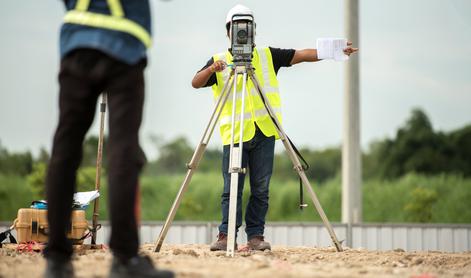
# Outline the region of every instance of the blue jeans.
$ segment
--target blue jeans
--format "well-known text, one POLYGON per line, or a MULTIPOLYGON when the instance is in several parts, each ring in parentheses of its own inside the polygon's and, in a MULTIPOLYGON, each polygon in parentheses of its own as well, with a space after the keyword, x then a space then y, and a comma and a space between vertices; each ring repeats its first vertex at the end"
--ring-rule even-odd
MULTIPOLYGON (((275 137, 267 137, 257 128, 255 136, 249 142, 243 142, 242 167, 247 169, 250 177, 251 194, 246 208, 245 217, 247 238, 250 239, 255 236, 264 234, 265 218, 268 210, 269 200, 269 184, 273 169, 275 137)), ((228 218, 231 174, 228 172, 229 166, 230 145, 224 145, 223 150, 222 170, 224 181, 224 190, 221 197, 222 213, 222 222, 219 227, 219 232, 227 235, 228 229, 228 218)), ((236 233, 242 224, 242 196, 244 184, 245 174, 239 174, 237 202, 236 233)))

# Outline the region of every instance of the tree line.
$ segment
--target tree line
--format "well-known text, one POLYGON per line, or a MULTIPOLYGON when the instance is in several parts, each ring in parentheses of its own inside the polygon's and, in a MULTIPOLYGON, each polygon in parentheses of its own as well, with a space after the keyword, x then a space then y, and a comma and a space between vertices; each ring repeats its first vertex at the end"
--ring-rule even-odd
MULTIPOLYGON (((393 179, 401 177, 408 173, 416 173, 430 175, 445 173, 462 175, 466 177, 471 177, 471 124, 449 132, 435 131, 427 115, 421 109, 414 109, 408 119, 397 131, 393 138, 386 138, 372 142, 367 150, 362 152, 362 167, 364 179, 393 179)), ((185 165, 190 161, 194 148, 185 137, 179 137, 164 143, 161 139, 155 144, 159 154, 158 159, 148 162, 144 171, 144 175, 153 176, 185 173, 186 169, 185 165)), ((341 147, 337 146, 320 150, 316 150, 306 147, 301 148, 300 152, 309 164, 310 168, 306 173, 311 180, 322 183, 339 175, 341 167, 341 147)), ((44 172, 49 156, 45 149, 41 149, 38 157, 33 157, 30 151, 20 152, 10 152, 0 144, 0 174, 26 176, 32 175, 36 171, 44 172)), ((83 158, 81 167, 92 176, 95 165, 98 140, 97 136, 90 136, 85 141, 83 147, 83 158)), ((280 153, 275 155, 274 176, 281 180, 295 178, 297 174, 293 171, 291 162, 285 153, 280 153)), ((222 148, 207 150, 202 160, 198 170, 202 172, 221 171, 222 148)), ((106 170, 106 138, 104 152, 104 167, 106 170)), ((40 176, 38 183, 42 180, 40 176)))
MULTIPOLYGON (((447 174, 455 174, 471 177, 471 124, 449 132, 435 131, 427 115, 420 109, 414 109, 407 120, 397 131, 394 137, 377 140, 371 143, 368 150, 362 152, 362 170, 364 179, 378 179, 385 180, 398 178, 410 173, 415 173, 428 175, 447 174)), ((158 159, 149 163, 145 172, 150 175, 157 175, 163 173, 182 173, 186 170, 184 166, 190 159, 194 149, 183 136, 171 141, 160 145, 159 150, 160 155, 158 159)), ((320 183, 324 182, 337 176, 341 170, 341 146, 316 150, 306 147, 301 148, 300 152, 311 168, 305 172, 309 178, 320 183)), ((280 153, 275 155, 274 176, 282 180, 296 176, 291 162, 285 153, 280 153)), ((211 149, 206 152, 198 171, 220 171, 222 154, 221 149, 211 149)))

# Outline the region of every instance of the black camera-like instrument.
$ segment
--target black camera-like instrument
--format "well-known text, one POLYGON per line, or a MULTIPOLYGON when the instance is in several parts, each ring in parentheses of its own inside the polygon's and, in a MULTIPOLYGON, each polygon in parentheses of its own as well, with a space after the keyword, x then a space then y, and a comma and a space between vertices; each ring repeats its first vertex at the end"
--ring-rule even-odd
POLYGON ((230 51, 233 57, 233 63, 240 63, 251 62, 252 58, 252 53, 255 46, 254 38, 255 36, 255 25, 253 16, 249 14, 236 14, 232 16, 231 27, 231 46, 230 51))

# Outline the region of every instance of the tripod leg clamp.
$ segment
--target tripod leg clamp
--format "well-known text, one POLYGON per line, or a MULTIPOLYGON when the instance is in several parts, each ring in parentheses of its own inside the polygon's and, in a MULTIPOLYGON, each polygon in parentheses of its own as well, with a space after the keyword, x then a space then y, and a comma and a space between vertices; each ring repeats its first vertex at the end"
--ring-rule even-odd
POLYGON ((230 169, 229 170, 228 172, 230 173, 233 173, 246 174, 246 168, 241 168, 235 167, 230 169))

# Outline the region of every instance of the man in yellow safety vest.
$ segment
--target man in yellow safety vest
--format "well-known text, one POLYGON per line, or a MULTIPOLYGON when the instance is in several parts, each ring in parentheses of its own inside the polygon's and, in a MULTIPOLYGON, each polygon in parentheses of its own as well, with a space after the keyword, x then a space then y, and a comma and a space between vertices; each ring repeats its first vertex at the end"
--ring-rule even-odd
MULTIPOLYGON (((268 208, 269 184, 272 173, 273 165, 275 140, 279 138, 277 131, 251 81, 247 85, 247 93, 244 114, 243 133, 242 168, 249 168, 251 195, 248 202, 245 214, 246 232, 248 240, 248 247, 253 250, 262 250, 271 249, 270 244, 264 240, 264 231, 265 219, 268 208)), ((279 69, 303 62, 314 62, 319 61, 316 49, 306 49, 300 50, 266 47, 253 49, 252 65, 255 69, 255 73, 278 119, 282 122, 281 105, 277 76, 279 69)), ((222 109, 219 124, 223 145, 223 159, 222 168, 224 180, 224 188, 222 196, 222 219, 219 229, 218 239, 210 247, 211 251, 226 250, 227 244, 230 181, 229 164, 229 156, 231 137, 231 126, 232 104, 228 102, 222 109)), ((192 81, 192 87, 197 88, 212 86, 214 99, 217 99, 220 95, 231 70, 226 66, 232 63, 232 54, 227 51, 213 56, 201 70, 197 72, 192 81)), ((238 184, 236 227, 237 231, 242 223, 242 196, 245 174, 240 174, 238 184)), ((236 5, 228 13, 226 19, 226 28, 228 37, 230 36, 231 20, 233 15, 248 14, 253 16, 253 12, 247 7, 240 5, 236 5)), ((345 55, 349 55, 359 50, 349 42, 344 50, 345 55)), ((240 123, 236 122, 235 135, 239 134, 240 123)), ((237 86, 239 91, 242 81, 238 80, 237 86)), ((235 143, 238 143, 239 137, 235 136, 235 143)))

